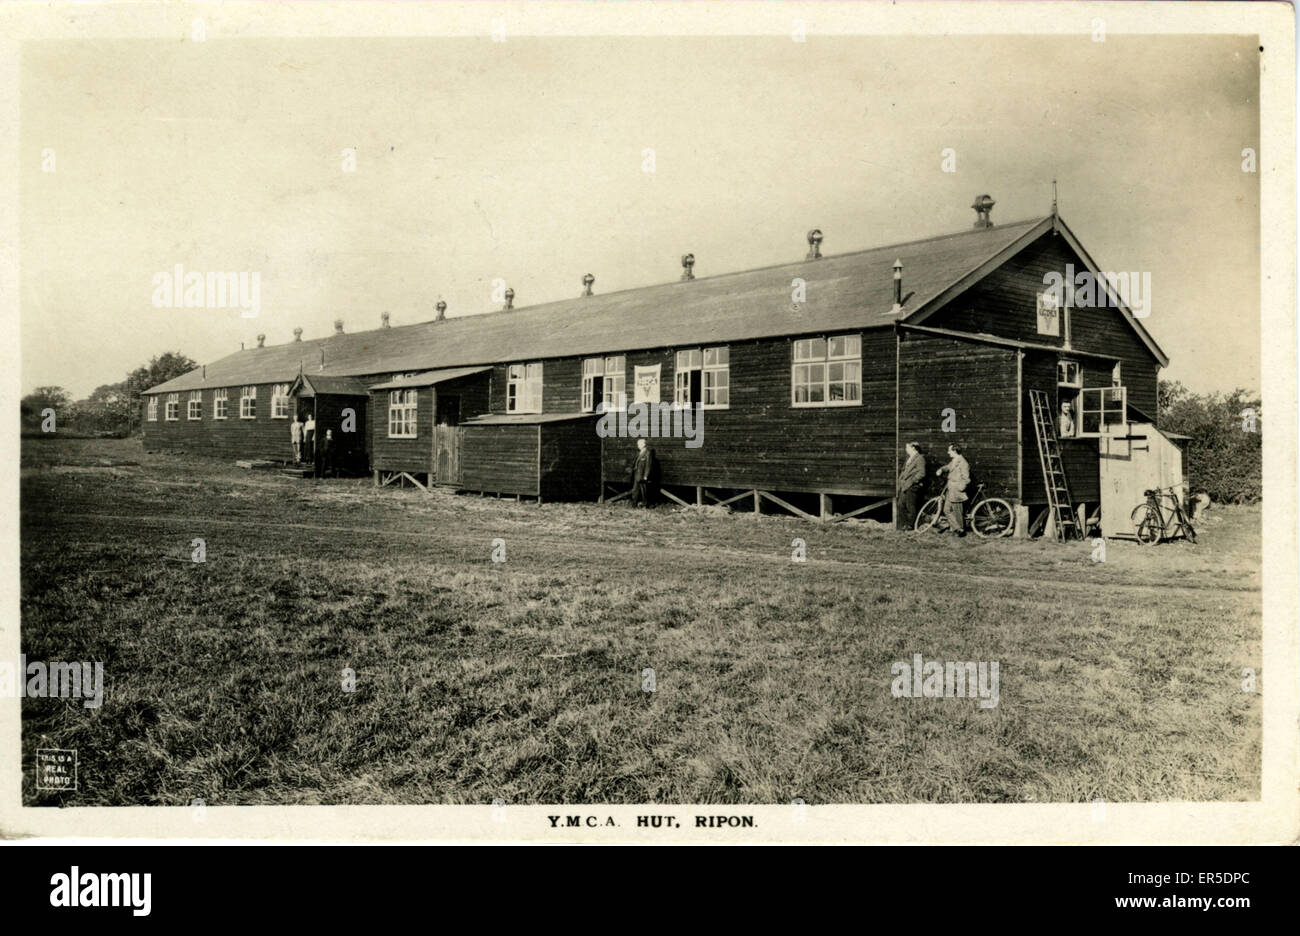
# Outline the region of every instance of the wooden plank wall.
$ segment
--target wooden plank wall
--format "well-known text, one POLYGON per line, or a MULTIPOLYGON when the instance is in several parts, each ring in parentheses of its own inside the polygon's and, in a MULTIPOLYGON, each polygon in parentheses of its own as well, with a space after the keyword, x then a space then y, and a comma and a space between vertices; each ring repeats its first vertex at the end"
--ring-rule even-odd
POLYGON ((600 494, 600 473, 601 441, 595 430, 596 416, 592 418, 541 424, 540 490, 544 498, 550 500, 593 500, 600 494))
POLYGON ((421 474, 433 472, 434 387, 417 388, 416 438, 388 438, 388 422, 389 390, 373 391, 370 396, 371 423, 373 427, 370 458, 372 468, 387 471, 402 471, 421 474))
POLYGON ((917 440, 926 454, 930 485, 937 490, 934 472, 948 461, 947 446, 954 443, 961 445, 975 481, 986 482, 986 494, 1014 501, 1018 495, 1017 382, 1017 351, 1012 349, 905 331, 900 333, 899 356, 898 458, 896 470, 902 470, 904 443, 917 440), (953 410, 956 431, 944 432, 945 409, 953 410))
POLYGON ((461 486, 467 490, 536 496, 539 492, 538 479, 538 426, 534 424, 465 426, 460 458, 462 479, 461 486))
MULTIPOLYGON (((1023 362, 1024 428, 1023 500, 1025 504, 1038 505, 1047 502, 1028 393, 1032 389, 1045 391, 1054 416, 1059 410, 1057 391, 1057 353, 1027 351, 1023 362)), ((1063 439, 1061 443, 1062 462, 1074 502, 1096 502, 1100 497, 1098 443, 1096 439, 1063 439)), ((1099 372, 1085 368, 1085 381, 1099 372)), ((1104 386, 1109 385, 1110 371, 1106 369, 1104 386)))
POLYGON ((165 422, 165 394, 159 394, 158 422, 144 421, 144 444, 147 449, 172 449, 213 455, 233 459, 264 459, 292 461, 293 455, 290 437, 291 417, 273 419, 271 415, 272 384, 258 384, 255 410, 256 419, 240 419, 240 387, 228 387, 227 419, 219 420, 213 418, 213 404, 216 388, 202 389, 202 417, 196 421, 186 419, 189 391, 179 391, 180 415, 177 422, 165 422))
MULTIPOLYGON (((764 490, 858 494, 892 493, 894 486, 894 337, 892 329, 863 331, 863 405, 797 408, 791 405, 792 338, 730 343, 730 409, 703 411, 703 444, 689 449, 680 438, 650 439, 660 463, 663 484, 764 490)), ((627 354, 627 373, 630 388, 636 366, 661 365, 661 401, 673 401, 675 349, 627 354)), ((602 476, 620 484, 627 481, 636 450, 633 439, 605 438, 602 476)))
MULTIPOLYGON (((1065 337, 1041 335, 1037 333, 1036 296, 1045 289, 1044 276, 1053 270, 1064 276, 1066 264, 1073 264, 1076 273, 1087 269, 1083 261, 1061 237, 1048 233, 924 323, 929 326, 994 335, 1040 344, 1063 346, 1065 337)), ((1155 419, 1159 364, 1116 307, 1072 308, 1070 315, 1071 346, 1075 349, 1105 356, 1111 360, 1096 376, 1099 381, 1087 386, 1111 386, 1110 363, 1122 361, 1122 376, 1131 403, 1155 419)))

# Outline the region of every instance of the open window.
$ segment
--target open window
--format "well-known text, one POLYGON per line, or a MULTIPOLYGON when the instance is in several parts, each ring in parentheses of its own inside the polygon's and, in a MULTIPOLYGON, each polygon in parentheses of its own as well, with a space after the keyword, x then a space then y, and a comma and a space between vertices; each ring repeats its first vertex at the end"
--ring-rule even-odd
POLYGON ((1078 435, 1082 437, 1094 437, 1110 432, 1109 427, 1124 424, 1126 420, 1126 387, 1106 387, 1104 388, 1084 388, 1080 390, 1079 425, 1078 435))

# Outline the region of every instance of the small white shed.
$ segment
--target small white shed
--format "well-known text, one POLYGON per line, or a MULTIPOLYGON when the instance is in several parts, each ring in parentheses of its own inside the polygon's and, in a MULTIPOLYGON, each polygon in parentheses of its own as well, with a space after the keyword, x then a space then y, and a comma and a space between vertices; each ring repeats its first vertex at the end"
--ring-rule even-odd
POLYGON ((1186 508, 1183 467, 1183 444, 1188 437, 1163 432, 1150 423, 1129 423, 1107 426, 1110 431, 1099 438, 1099 467, 1101 506, 1101 530, 1104 537, 1131 537, 1136 534, 1131 519, 1134 508, 1146 501, 1144 490, 1174 486, 1186 508))

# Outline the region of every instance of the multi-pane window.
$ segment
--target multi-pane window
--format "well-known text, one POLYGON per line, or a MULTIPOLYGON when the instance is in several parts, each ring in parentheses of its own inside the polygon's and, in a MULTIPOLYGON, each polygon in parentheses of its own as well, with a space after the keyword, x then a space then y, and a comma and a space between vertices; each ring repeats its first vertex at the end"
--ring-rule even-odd
POLYGON ((524 365, 509 365, 508 372, 506 403, 506 411, 512 413, 542 413, 542 363, 531 363, 524 365))
POLYGON ((147 403, 147 417, 148 421, 157 421, 158 415, 158 400, 157 396, 149 396, 147 403))
POLYGON ((220 420, 226 419, 228 414, 228 392, 227 388, 219 388, 214 391, 213 410, 213 418, 220 420))
POLYGON ((167 395, 165 407, 165 417, 166 421, 176 421, 179 417, 179 393, 171 393, 167 395))
POLYGON ((396 389, 389 392, 388 437, 393 438, 417 438, 417 389, 396 389))
POLYGON ((240 419, 254 419, 256 416, 256 393, 257 389, 255 385, 241 387, 240 408, 240 419))
POLYGON ((706 409, 728 408, 729 404, 729 348, 724 346, 676 351, 674 374, 674 402, 679 405, 700 405, 706 409))
POLYGON ((582 410, 587 411, 622 408, 626 403, 626 372, 625 357, 621 355, 608 357, 583 359, 582 410))
POLYGON ((862 400, 861 359, 861 339, 859 335, 839 335, 826 338, 801 339, 794 342, 792 372, 792 406, 819 406, 860 405, 862 400))
POLYGON ((190 391, 187 403, 187 419, 192 421, 201 419, 202 399, 202 390, 194 390, 190 391))
POLYGON ((1082 436, 1092 436, 1099 435, 1106 431, 1106 426, 1123 425, 1126 420, 1126 389, 1122 387, 1110 387, 1108 388, 1085 388, 1081 390, 1079 399, 1080 413, 1078 434, 1082 436))
POLYGON ((290 384, 275 384, 272 390, 272 418, 285 419, 289 418, 290 407, 289 394, 290 384))

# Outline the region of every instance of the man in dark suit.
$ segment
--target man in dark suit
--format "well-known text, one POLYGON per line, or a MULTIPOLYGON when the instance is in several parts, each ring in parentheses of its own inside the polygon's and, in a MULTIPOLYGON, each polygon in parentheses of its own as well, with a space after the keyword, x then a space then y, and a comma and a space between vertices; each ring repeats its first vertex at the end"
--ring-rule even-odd
POLYGON ((637 455, 632 470, 633 489, 632 494, 632 507, 640 506, 648 509, 650 489, 654 473, 655 451, 648 446, 645 438, 637 438, 637 455))
POLYGON ((926 473, 926 462, 916 442, 907 442, 905 447, 908 457, 897 482, 896 515, 896 528, 902 530, 911 530, 914 526, 926 473))

